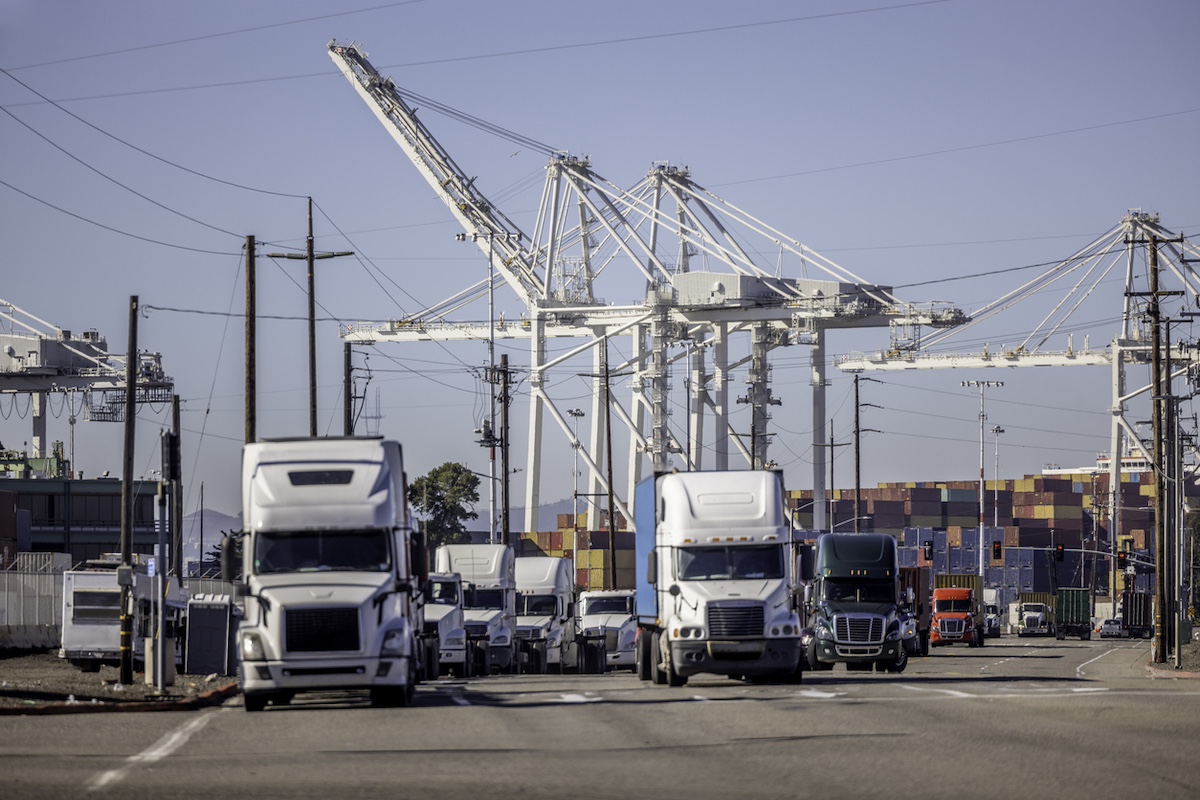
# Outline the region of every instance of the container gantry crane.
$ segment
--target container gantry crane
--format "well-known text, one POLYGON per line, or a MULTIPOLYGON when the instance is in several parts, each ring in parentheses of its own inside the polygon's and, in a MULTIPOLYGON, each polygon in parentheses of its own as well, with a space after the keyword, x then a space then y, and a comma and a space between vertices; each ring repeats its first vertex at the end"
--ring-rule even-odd
MULTIPOLYGON (((524 528, 535 531, 540 492, 543 427, 547 415, 576 447, 574 428, 549 390, 549 375, 571 360, 590 355, 593 386, 588 446, 579 450, 590 477, 590 496, 611 489, 600 457, 607 434, 602 400, 607 379, 628 375, 631 392, 627 405, 612 400, 607 411, 629 431, 627 499, 647 466, 656 471, 667 470, 682 453, 686 470, 702 467, 706 416, 711 415, 713 468, 726 469, 735 450, 755 469, 768 465, 770 407, 780 403, 770 389, 770 352, 796 343, 811 347, 813 441, 818 446, 825 440, 825 337, 828 330, 899 325, 944 327, 960 324, 966 317, 952 306, 920 306, 898 300, 887 286, 873 285, 700 187, 685 168, 657 162, 634 188, 624 191, 594 172, 590 161, 526 139, 520 140, 547 155, 546 177, 535 225, 527 235, 484 196, 425 126, 394 81, 380 74, 357 45, 329 42, 328 55, 489 261, 489 277, 418 313, 380 325, 356 324, 341 331, 344 339, 361 343, 517 339, 529 341, 529 428, 524 528), (521 320, 480 325, 447 319, 455 310, 506 283, 526 309, 521 320), (681 360, 688 373, 688 426, 682 443, 669 427, 669 372, 681 360), (752 407, 749 436, 731 430, 731 372, 745 366, 748 391, 736 401, 752 407), (790 278, 756 263, 765 249, 821 278, 790 278), (612 306, 597 298, 601 281, 605 288, 640 289, 640 301, 612 306), (629 356, 623 364, 607 364, 608 343, 616 337, 630 338, 629 356), (583 342, 550 359, 547 353, 548 339, 577 338, 583 342), (748 353, 738 360, 729 355, 732 338, 749 338, 748 353)), ((813 467, 814 493, 825 492, 825 455, 816 445, 813 467)), ((618 499, 616 509, 628 520, 633 518, 626 503, 618 499)))

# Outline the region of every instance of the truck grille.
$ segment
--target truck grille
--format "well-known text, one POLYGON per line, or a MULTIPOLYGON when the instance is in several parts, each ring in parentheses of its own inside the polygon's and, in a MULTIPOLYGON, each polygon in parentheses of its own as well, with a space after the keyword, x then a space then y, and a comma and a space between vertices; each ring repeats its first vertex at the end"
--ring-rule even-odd
POLYGON ((487 622, 467 622, 464 626, 468 636, 474 638, 482 638, 487 636, 488 630, 487 622))
POLYGON ((290 652, 356 651, 360 649, 359 620, 357 607, 340 608, 296 609, 285 611, 286 648, 290 652))
POLYGON ((763 604, 725 604, 710 604, 707 608, 707 624, 710 637, 714 638, 727 637, 745 637, 762 636, 764 632, 765 610, 763 604))
POLYGON ((515 635, 517 639, 537 639, 541 637, 541 628, 536 626, 520 626, 516 628, 515 635))
POLYGON ((620 631, 616 629, 606 629, 604 633, 604 637, 607 653, 615 653, 618 651, 619 643, 619 635, 620 631))
POLYGON ((948 619, 939 619, 938 624, 939 633, 957 636, 961 636, 964 632, 965 622, 963 619, 950 618, 948 619))
POLYGON ((877 615, 863 615, 835 615, 834 620, 835 641, 859 644, 873 644, 882 642, 884 635, 884 617, 877 615))

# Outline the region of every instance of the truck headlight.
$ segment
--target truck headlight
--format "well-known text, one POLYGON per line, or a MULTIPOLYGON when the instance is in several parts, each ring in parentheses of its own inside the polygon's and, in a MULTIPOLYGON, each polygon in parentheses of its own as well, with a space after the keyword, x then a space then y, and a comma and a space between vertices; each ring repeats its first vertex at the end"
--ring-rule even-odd
POLYGON ((459 634, 456 634, 445 637, 447 638, 442 643, 443 646, 456 648, 465 646, 465 639, 463 635, 459 634))
POLYGON ((827 621, 823 619, 818 619, 814 629, 814 635, 817 639, 826 640, 832 640, 835 638, 832 631, 829 626, 827 621))
POLYGON ((491 639, 490 644, 494 646, 505 646, 510 642, 507 633, 498 633, 491 639))
POLYGON ((241 657, 243 661, 266 661, 266 656, 265 651, 259 634, 252 632, 244 632, 241 638, 241 657))
POLYGON ((384 657, 400 657, 408 654, 408 639, 403 629, 398 629, 389 631, 384 634, 383 641, 381 646, 380 655, 384 657))

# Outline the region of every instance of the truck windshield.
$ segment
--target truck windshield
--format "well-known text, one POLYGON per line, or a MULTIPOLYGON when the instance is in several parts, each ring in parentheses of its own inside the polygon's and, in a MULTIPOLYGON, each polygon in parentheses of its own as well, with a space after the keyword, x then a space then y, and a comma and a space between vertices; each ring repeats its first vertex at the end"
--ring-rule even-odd
POLYGON ((603 598, 590 598, 584 601, 582 613, 586 615, 611 613, 622 614, 628 614, 632 613, 630 598, 622 597, 605 597, 603 598))
POLYGON ((777 546, 742 545, 738 546, 692 547, 678 548, 678 575, 681 580, 724 580, 777 579, 783 577, 783 564, 782 549, 777 546))
POLYGON ((473 609, 504 609, 504 590, 500 589, 477 589, 474 593, 474 601, 470 602, 470 595, 468 595, 468 604, 463 607, 473 609))
POLYGON ((390 533, 383 530, 351 531, 259 532, 254 539, 254 570, 259 574, 317 571, 389 571, 391 567, 390 533))
POLYGON ((459 603, 459 599, 458 584, 453 582, 435 581, 431 583, 431 599, 434 604, 455 605, 459 603))
POLYGON ((935 612, 944 613, 970 613, 972 604, 971 600, 964 598, 962 599, 939 599, 935 602, 934 607, 935 612))
POLYGON ((831 579, 826 578, 823 583, 823 599, 829 601, 872 603, 896 603, 897 594, 895 586, 891 580, 853 580, 831 579))
POLYGON ((519 615, 540 616, 553 615, 557 607, 557 598, 553 595, 519 595, 518 600, 518 608, 517 612, 519 615))

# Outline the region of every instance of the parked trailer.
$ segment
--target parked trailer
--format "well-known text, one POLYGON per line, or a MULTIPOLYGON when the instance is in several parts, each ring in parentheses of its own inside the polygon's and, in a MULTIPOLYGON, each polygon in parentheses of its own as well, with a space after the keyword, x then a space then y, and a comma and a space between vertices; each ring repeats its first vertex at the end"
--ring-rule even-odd
POLYGON ((1149 593, 1128 590, 1122 593, 1120 616, 1124 633, 1127 637, 1149 639, 1153 637, 1154 629, 1153 596, 1149 593))
POLYGON ((1055 637, 1061 641, 1069 636, 1077 636, 1082 640, 1091 640, 1092 620, 1090 612, 1090 591, 1085 588, 1074 588, 1060 587, 1056 592, 1055 613, 1055 637))
MULTIPOLYGON (((63 608, 61 645, 58 656, 85 672, 97 672, 102 665, 120 666, 120 614, 122 590, 119 581, 119 560, 97 559, 86 563, 84 569, 63 571, 63 608)), ((144 664, 146 638, 153 639, 156 626, 156 578, 149 575, 143 556, 133 565, 131 593, 133 602, 133 642, 132 659, 135 664, 144 664)), ((174 659, 176 666, 182 666, 187 597, 176 576, 166 577, 164 614, 166 640, 174 642, 174 659)))

